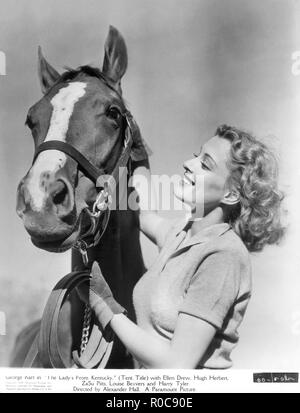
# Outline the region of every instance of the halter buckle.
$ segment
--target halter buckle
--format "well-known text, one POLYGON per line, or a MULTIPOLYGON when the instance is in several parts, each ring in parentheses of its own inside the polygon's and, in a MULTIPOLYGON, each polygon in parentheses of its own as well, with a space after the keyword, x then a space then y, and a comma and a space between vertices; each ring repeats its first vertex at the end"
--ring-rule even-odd
POLYGON ((98 218, 103 211, 104 211, 111 206, 112 202, 112 197, 110 193, 109 192, 109 187, 107 182, 104 183, 104 188, 100 191, 93 205, 92 212, 92 216, 96 218, 98 218))
POLYGON ((85 266, 87 266, 89 261, 88 256, 87 250, 87 246, 86 242, 82 240, 78 240, 74 246, 74 247, 78 249, 82 257, 83 262, 85 266))

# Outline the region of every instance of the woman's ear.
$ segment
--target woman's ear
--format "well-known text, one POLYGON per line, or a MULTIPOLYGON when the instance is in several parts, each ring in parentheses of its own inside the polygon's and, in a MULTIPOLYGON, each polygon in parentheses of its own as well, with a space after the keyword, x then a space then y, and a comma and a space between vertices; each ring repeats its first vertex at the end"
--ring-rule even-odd
POLYGON ((233 190, 226 192, 222 200, 221 199, 221 203, 229 206, 236 205, 239 203, 240 199, 240 197, 237 191, 233 190))

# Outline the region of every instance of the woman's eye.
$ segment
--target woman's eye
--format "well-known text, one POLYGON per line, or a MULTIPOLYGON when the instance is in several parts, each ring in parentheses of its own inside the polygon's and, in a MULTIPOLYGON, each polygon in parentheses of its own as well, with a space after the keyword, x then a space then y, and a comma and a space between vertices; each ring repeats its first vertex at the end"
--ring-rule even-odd
POLYGON ((120 119, 121 115, 120 110, 118 108, 114 107, 110 107, 110 109, 109 107, 106 113, 107 117, 108 117, 113 120, 118 121, 120 119))
POLYGON ((206 163, 205 165, 205 163, 201 161, 201 166, 202 164, 203 169, 207 170, 211 170, 210 169, 207 165, 206 163))
MULTIPOLYGON (((200 161, 202 168, 206 170, 210 170, 209 166, 204 162, 202 161, 200 161)), ((193 155, 196 159, 197 158, 200 156, 201 152, 197 153, 193 153, 193 155)))

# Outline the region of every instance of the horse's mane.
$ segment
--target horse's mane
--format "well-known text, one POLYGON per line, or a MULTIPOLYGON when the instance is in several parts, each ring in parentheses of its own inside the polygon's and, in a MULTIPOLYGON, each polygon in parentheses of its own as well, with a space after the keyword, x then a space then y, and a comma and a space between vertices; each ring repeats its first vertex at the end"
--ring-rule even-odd
POLYGON ((115 92, 120 98, 123 102, 123 98, 119 91, 118 91, 113 87, 112 83, 103 73, 100 69, 89 65, 83 65, 75 69, 69 67, 65 67, 66 71, 62 73, 59 79, 59 81, 67 81, 72 80, 78 76, 80 74, 85 74, 92 77, 95 77, 104 82, 106 86, 107 86, 115 92))
POLYGON ((83 65, 75 69, 67 66, 65 67, 66 71, 62 74, 60 79, 64 81, 72 80, 78 75, 82 73, 94 77, 96 77, 102 80, 108 81, 104 74, 99 70, 101 69, 88 65, 83 65))

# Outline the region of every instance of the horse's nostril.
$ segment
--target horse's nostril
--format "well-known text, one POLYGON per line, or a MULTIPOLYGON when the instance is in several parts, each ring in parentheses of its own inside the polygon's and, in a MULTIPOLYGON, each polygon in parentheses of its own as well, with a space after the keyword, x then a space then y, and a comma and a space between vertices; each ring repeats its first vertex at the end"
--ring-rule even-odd
POLYGON ((70 225, 73 221, 74 217, 72 213, 73 208, 74 204, 74 199, 71 191, 68 185, 64 180, 58 179, 50 186, 50 195, 53 204, 56 210, 55 213, 57 217, 70 225))
POLYGON ((52 199, 54 204, 56 205, 60 205, 64 204, 67 200, 68 196, 68 190, 67 186, 63 181, 59 180, 60 181, 57 181, 54 189, 52 192, 52 199))

